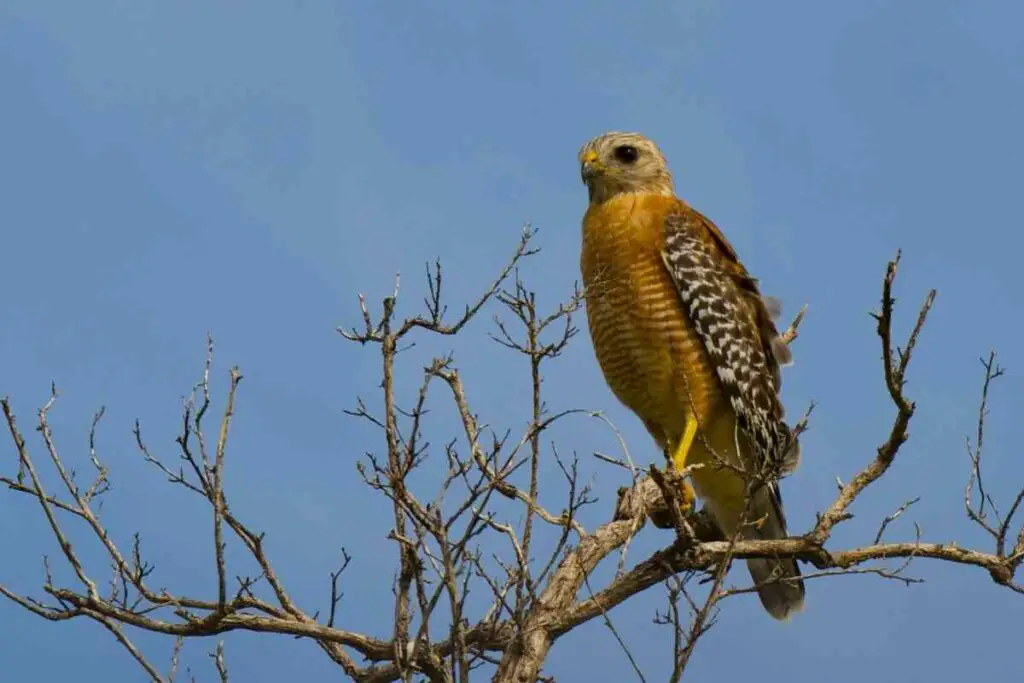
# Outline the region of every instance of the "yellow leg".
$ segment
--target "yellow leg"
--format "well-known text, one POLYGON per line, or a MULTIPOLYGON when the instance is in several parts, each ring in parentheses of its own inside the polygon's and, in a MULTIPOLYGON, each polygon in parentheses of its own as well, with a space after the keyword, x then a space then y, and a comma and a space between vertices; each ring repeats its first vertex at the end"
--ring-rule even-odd
POLYGON ((691 412, 688 417, 684 434, 677 447, 673 456, 673 462, 677 471, 680 472, 685 468, 688 454, 691 448, 697 432, 698 424, 696 417, 691 412))
MULTIPOLYGON (((680 472, 685 468, 688 455, 695 439, 698 427, 698 421, 691 412, 688 417, 684 434, 677 447, 672 457, 676 472, 680 472)), ((695 491, 687 479, 682 484, 682 508, 687 512, 693 508, 696 497, 695 491)))

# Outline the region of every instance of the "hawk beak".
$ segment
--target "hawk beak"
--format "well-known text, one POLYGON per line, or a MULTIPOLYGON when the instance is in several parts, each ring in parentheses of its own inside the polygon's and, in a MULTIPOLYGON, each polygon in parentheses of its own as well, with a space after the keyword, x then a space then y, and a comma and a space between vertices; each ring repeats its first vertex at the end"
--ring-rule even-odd
POLYGON ((598 154, 592 150, 581 156, 581 175, 583 183, 587 183, 596 176, 603 172, 604 169, 598 161, 598 154))

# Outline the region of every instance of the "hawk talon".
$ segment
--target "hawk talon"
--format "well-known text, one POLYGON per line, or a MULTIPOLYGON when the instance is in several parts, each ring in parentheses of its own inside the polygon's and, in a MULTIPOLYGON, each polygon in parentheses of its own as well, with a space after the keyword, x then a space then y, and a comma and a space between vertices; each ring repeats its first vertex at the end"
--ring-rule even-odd
POLYGON ((692 485, 688 479, 684 479, 678 484, 681 491, 681 496, 679 500, 679 506, 680 510, 685 517, 695 512, 696 493, 692 485))

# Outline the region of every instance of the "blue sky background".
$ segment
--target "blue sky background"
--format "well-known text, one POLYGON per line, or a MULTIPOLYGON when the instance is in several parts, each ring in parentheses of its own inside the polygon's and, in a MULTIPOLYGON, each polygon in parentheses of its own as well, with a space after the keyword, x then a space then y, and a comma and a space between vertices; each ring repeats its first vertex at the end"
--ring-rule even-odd
MULTIPOLYGON (((791 415, 819 401, 800 471, 784 485, 792 528, 803 532, 833 497, 835 475, 847 479, 871 457, 891 423, 872 320, 885 261, 901 246, 906 254, 897 289, 903 330, 929 286, 940 292, 909 379, 920 412, 894 471, 858 501, 835 546, 869 542, 881 518, 909 497, 924 497, 890 532, 911 539, 915 519, 928 539, 988 547, 963 516, 964 436, 973 431, 982 372, 976 358, 996 346, 1010 372, 993 389, 987 460, 991 493, 1004 503, 1024 479, 1018 453, 1022 383, 1019 202, 1024 144, 1024 6, 1011 2, 717 3, 511 3, 199 2, 6 0, 0 4, 0 165, 3 295, 0 299, 0 394, 10 395, 27 430, 53 379, 64 392, 51 419, 67 460, 86 472, 86 434, 93 411, 108 406, 99 445, 115 481, 103 512, 118 540, 140 529, 156 585, 200 592, 213 585, 208 510, 140 462, 129 430, 138 417, 154 450, 172 457, 180 398, 200 374, 206 329, 218 340, 217 378, 236 362, 245 372, 229 461, 229 493, 235 513, 265 532, 277 567, 301 605, 311 610, 327 605, 328 577, 343 544, 356 556, 345 579, 341 624, 383 636, 390 622, 393 557, 387 509, 354 475, 357 458, 381 445, 374 431, 342 414, 357 393, 379 403, 376 352, 343 342, 333 327, 357 322, 356 291, 378 301, 404 273, 403 313, 415 312, 423 261, 444 257, 453 306, 485 285, 511 252, 524 221, 538 228, 539 253, 523 271, 548 305, 569 293, 578 272, 579 222, 586 200, 574 155, 587 138, 610 129, 641 131, 658 141, 675 172, 680 194, 722 226, 767 292, 810 308, 784 388, 791 415)), ((911 569, 929 582, 909 588, 869 576, 813 581, 804 614, 784 625, 771 622, 752 596, 731 602, 691 663, 694 680, 861 681, 866 667, 878 681, 1018 680, 1020 597, 995 586, 983 571, 920 562, 911 569)), ((142 680, 141 670, 101 627, 90 623, 52 624, 0 603, 0 650, 5 680, 142 680)), ((480 418, 500 428, 522 429, 527 420, 528 388, 522 364, 487 339, 490 311, 459 340, 424 344, 401 359, 399 384, 407 401, 430 354, 455 349, 480 418)), ((659 459, 642 427, 606 390, 584 334, 547 376, 550 407, 603 409, 619 424, 641 463, 659 459)), ((333 680, 333 666, 312 645, 290 639, 236 635, 226 638, 233 681, 333 680)), ((42 554, 58 552, 33 501, 9 493, 0 500, 0 583, 39 595, 42 554)), ((559 641, 546 669, 559 680, 630 680, 631 666, 596 621, 559 641)), ((563 452, 576 451, 602 502, 588 513, 591 526, 606 519, 622 476, 588 454, 615 449, 613 436, 595 421, 577 418, 551 433, 563 452)), ((650 681, 668 676, 670 633, 650 624, 664 592, 658 588, 612 613, 650 681)), ((184 658, 208 681, 210 640, 188 644, 184 658)), ((438 399, 435 444, 458 435, 449 407, 438 399)), ((635 560, 670 537, 648 528, 631 551, 635 560)), ((542 478, 552 507, 559 501, 560 474, 548 460, 542 478)), ((166 669, 170 642, 139 637, 151 658, 166 669)), ((82 549, 99 578, 109 570, 81 535, 82 549)), ((15 472, 14 450, 0 446, 4 472, 15 472)))

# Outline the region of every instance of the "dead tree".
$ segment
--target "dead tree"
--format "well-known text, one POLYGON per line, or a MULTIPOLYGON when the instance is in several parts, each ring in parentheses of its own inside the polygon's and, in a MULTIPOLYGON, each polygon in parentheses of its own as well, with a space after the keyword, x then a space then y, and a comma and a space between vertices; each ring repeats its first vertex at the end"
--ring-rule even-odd
MULTIPOLYGON (((724 581, 733 559, 790 555, 814 566, 805 579, 863 572, 910 583, 906 570, 912 560, 923 558, 976 566, 1013 592, 1024 593, 1014 577, 1024 559, 1024 527, 1017 519, 1024 487, 1000 517, 983 485, 982 456, 989 384, 1002 375, 994 353, 984 360, 984 382, 964 504, 967 515, 992 538, 990 549, 968 549, 954 543, 921 539, 885 541, 886 528, 917 501, 911 499, 865 533, 868 543, 845 549, 828 545, 834 528, 850 518, 850 504, 894 465, 916 408, 905 392, 905 377, 936 292, 928 292, 908 339, 899 347, 893 339, 894 287, 900 255, 887 265, 876 323, 883 361, 880 374, 892 403, 894 417, 873 458, 846 484, 808 530, 784 540, 754 541, 720 537, 704 515, 682 513, 667 482, 687 473, 639 467, 620 436, 621 456, 596 454, 623 483, 607 523, 585 529, 577 513, 595 501, 588 486, 581 484, 579 461, 544 443, 543 433, 556 422, 575 416, 610 423, 602 414, 582 409, 549 413, 544 402, 541 371, 563 351, 577 333, 573 321, 586 296, 580 291, 547 313, 519 278, 518 263, 534 254, 527 229, 513 257, 483 294, 453 317, 445 310, 440 263, 426 269, 429 291, 422 314, 405 318, 398 316, 398 285, 376 314, 360 296, 361 324, 338 330, 348 340, 376 349, 381 366, 381 398, 371 404, 359 399, 351 414, 380 430, 381 452, 365 457, 358 470, 365 484, 389 499, 393 514, 378 524, 394 543, 397 565, 391 633, 371 635, 339 620, 337 606, 349 554, 329 577, 330 599, 325 609, 311 613, 292 600, 264 547, 264 536, 236 515, 224 493, 225 466, 241 373, 231 368, 222 407, 214 408, 211 340, 202 377, 185 403, 175 459, 152 450, 136 422, 134 440, 141 457, 172 484, 187 489, 210 510, 212 533, 217 580, 203 595, 174 594, 157 587, 137 533, 125 540, 100 518, 97 505, 109 490, 110 475, 95 441, 103 410, 94 417, 85 458, 95 471, 91 482, 81 483, 56 445, 48 419, 58 400, 56 388, 35 419, 39 438, 30 444, 7 398, 0 400, 17 463, 17 471, 0 477, 10 491, 34 497, 75 580, 69 586, 56 583, 47 560, 39 599, 0 584, 0 593, 37 616, 54 621, 89 618, 108 630, 154 681, 174 681, 185 640, 240 630, 297 637, 314 643, 352 680, 364 683, 422 680, 463 683, 486 676, 503 683, 543 681, 542 668, 558 638, 592 619, 602 620, 644 678, 611 618, 614 607, 659 583, 667 585, 668 603, 655 620, 674 630, 672 682, 680 680, 692 652, 727 598, 753 591, 755 587, 729 588, 724 581), (478 418, 454 357, 439 357, 424 368, 410 408, 395 389, 395 357, 420 335, 455 336, 494 305, 506 316, 494 318, 493 339, 523 357, 532 387, 529 424, 519 435, 490 429, 478 418), (427 397, 439 393, 456 407, 462 433, 439 448, 424 437, 427 397), (636 561, 627 561, 626 549, 648 520, 675 531, 660 550, 636 561), (171 642, 166 667, 132 643, 133 630, 165 634, 171 642), (85 542, 99 543, 107 554, 113 575, 102 582, 74 548, 85 542), (256 575, 237 577, 224 557, 226 543, 241 544, 258 567, 256 575), (410 475, 423 466, 445 473, 437 490, 416 490, 410 475), (557 462, 564 476, 557 486, 539 482, 539 464, 547 457, 557 462), (592 586, 591 573, 602 562, 617 562, 612 579, 592 586), (54 469, 61 491, 44 490, 43 466, 54 469), (553 540, 541 556, 536 549, 540 535, 553 540), (84 522, 73 535, 68 520, 84 522)), ((222 642, 212 654, 214 670, 223 682, 229 678, 222 642)), ((784 336, 795 340, 801 314, 784 336)))

